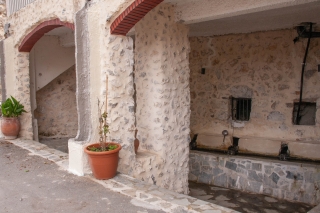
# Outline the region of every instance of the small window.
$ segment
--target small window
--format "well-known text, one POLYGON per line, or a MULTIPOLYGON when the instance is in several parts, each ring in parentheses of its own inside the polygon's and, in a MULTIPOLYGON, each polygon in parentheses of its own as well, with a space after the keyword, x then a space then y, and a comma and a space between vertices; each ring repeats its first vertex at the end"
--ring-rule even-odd
POLYGON ((298 119, 297 117, 299 105, 299 102, 295 103, 294 102, 293 115, 293 124, 298 125, 315 125, 316 107, 316 103, 308 102, 301 102, 299 115, 298 119))
POLYGON ((251 98, 233 98, 232 96, 232 120, 244 121, 248 121, 250 119, 251 105, 252 101, 251 98))

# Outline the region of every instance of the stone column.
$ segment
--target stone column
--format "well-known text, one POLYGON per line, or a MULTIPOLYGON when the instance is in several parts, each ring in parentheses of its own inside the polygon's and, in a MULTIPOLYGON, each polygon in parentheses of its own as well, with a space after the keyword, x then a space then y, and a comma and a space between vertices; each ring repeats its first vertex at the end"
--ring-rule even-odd
MULTIPOLYGON (((133 95, 134 91, 133 86, 133 42, 130 37, 110 35, 110 22, 106 22, 106 14, 113 13, 106 9, 105 2, 98 2, 100 3, 87 4, 85 8, 78 12, 76 18, 76 40, 78 88, 77 91, 79 122, 79 131, 77 137, 73 140, 69 140, 69 170, 80 175, 89 172, 87 165, 87 160, 83 150, 86 144, 99 142, 98 125, 99 127, 97 99, 104 104, 104 108, 108 113, 108 121, 110 128, 110 135, 109 140, 117 142, 121 144, 120 159, 118 171, 127 174, 131 173, 134 160, 134 151, 133 147, 134 135, 134 104, 133 95)), ((118 4, 113 6, 117 8, 118 4)))
POLYGON ((4 38, 4 27, 7 14, 6 9, 6 1, 4 0, 0 0, 0 24, 1 22, 0 29, 0 40, 3 40, 4 38))
POLYGON ((84 175, 84 173, 88 173, 90 170, 87 162, 87 158, 84 152, 84 146, 90 139, 92 128, 91 116, 90 91, 90 49, 88 27, 88 21, 87 8, 83 8, 83 9, 77 12, 75 18, 75 33, 76 55, 76 64, 77 86, 77 90, 76 94, 77 98, 78 126, 78 132, 76 138, 69 139, 68 143, 69 155, 69 171, 75 174, 80 175, 84 175))
POLYGON ((24 105, 24 109, 28 112, 19 116, 21 124, 21 128, 19 134, 20 138, 32 140, 33 138, 32 118, 30 98, 30 87, 29 64, 29 53, 19 52, 15 46, 14 48, 13 38, 9 37, 3 41, 3 57, 1 62, 3 65, 3 69, 0 71, 4 72, 2 78, 3 84, 2 89, 4 93, 2 97, 3 101, 9 97, 12 96, 17 99, 20 103, 24 105))
POLYGON ((134 62, 133 57, 133 41, 131 37, 111 35, 110 34, 109 26, 105 32, 103 58, 105 59, 104 64, 104 69, 107 73, 107 103, 108 121, 110 125, 110 140, 120 143, 122 145, 122 149, 120 153, 120 159, 118 171, 131 175, 135 158, 134 147, 134 132, 135 128, 134 101, 133 97, 134 93, 133 80, 133 66, 134 62))
POLYGON ((189 62, 188 58, 189 54, 189 41, 187 36, 188 32, 187 27, 174 21, 174 6, 167 4, 161 4, 148 13, 135 27, 136 38, 135 61, 136 59, 135 75, 137 106, 136 114, 138 134, 141 150, 150 152, 157 156, 154 160, 150 162, 151 168, 140 172, 136 176, 148 181, 169 189, 182 193, 188 193, 188 175, 189 149, 188 149, 190 126, 189 62))
MULTIPOLYGON (((15 88, 15 92, 14 96, 23 104, 25 109, 28 113, 23 113, 20 117, 21 127, 19 135, 19 137, 26 139, 33 140, 33 133, 32 118, 31 107, 30 90, 30 86, 29 63, 29 53, 19 52, 15 47, 15 54, 18 56, 14 59, 16 60, 15 69, 16 76, 15 77, 15 86, 6 84, 7 87, 11 87, 15 88)), ((6 63, 9 61, 12 59, 8 59, 6 63)))

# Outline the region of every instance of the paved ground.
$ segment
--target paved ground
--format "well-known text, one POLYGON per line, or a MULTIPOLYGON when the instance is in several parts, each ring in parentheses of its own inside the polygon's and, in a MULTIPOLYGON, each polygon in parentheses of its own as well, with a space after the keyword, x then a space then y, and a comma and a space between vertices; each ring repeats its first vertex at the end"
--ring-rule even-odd
POLYGON ((14 206, 17 201, 31 200, 35 197, 34 203, 38 202, 40 207, 46 209, 37 211, 33 210, 34 204, 28 204, 28 208, 24 208, 24 212, 107 212, 135 212, 139 213, 154 212, 161 212, 160 210, 171 213, 237 213, 237 211, 191 197, 187 195, 179 194, 174 192, 140 180, 119 173, 114 178, 107 180, 98 180, 89 175, 82 177, 75 176, 68 173, 68 154, 52 148, 38 142, 30 140, 18 139, 9 141, 15 145, 7 142, 0 142, 0 155, 10 159, 9 162, 2 163, 8 167, 2 171, 5 173, 0 173, 0 186, 2 186, 1 180, 5 186, 0 191, 0 207, 6 206, 6 211, 13 212, 22 212, 14 206), (19 169, 19 174, 12 174, 15 178, 5 176, 10 172, 12 166, 19 169), (13 190, 15 196, 3 196, 8 199, 8 203, 6 200, 1 201, 4 192, 13 190), (25 190, 28 192, 24 199, 20 193, 25 190), (45 170, 41 167, 45 165, 51 165, 53 166, 45 170), (78 207, 79 203, 84 203, 85 209, 78 207), (66 205, 72 209, 59 209, 66 205), (142 207, 142 211, 131 207, 142 207), (12 187, 17 185, 22 189, 16 189, 12 187), (33 188, 31 192, 27 191, 29 187, 33 188), (27 152, 20 149, 21 148, 27 150, 27 152), (71 208, 80 208, 80 210, 71 208), (107 204, 102 201, 106 200, 107 204))
MULTIPOLYGON (((16 145, 28 150, 33 154, 38 155, 43 157, 31 156, 25 151, 6 142, 0 142, 0 168, 4 168, 0 175, 0 207, 5 206, 5 212, 20 212, 21 208, 27 212, 62 212, 135 212, 139 213, 156 212, 161 212, 160 208, 166 212, 182 213, 187 212, 216 213, 246 212, 251 213, 255 212, 262 213, 295 213, 306 212, 313 207, 298 203, 293 203, 262 195, 256 195, 228 189, 210 186, 203 184, 197 184, 190 182, 190 196, 182 195, 129 177, 125 175, 119 174, 115 178, 105 181, 100 181, 96 180, 90 176, 84 177, 78 177, 70 174, 65 171, 58 171, 58 167, 51 161, 53 161, 62 168, 67 169, 68 155, 61 151, 67 149, 67 139, 58 139, 41 141, 53 148, 59 147, 60 151, 53 149, 34 141, 15 140, 11 141, 16 145), (11 166, 16 173, 9 173, 11 166), (11 186, 20 186, 19 190, 11 186), (120 207, 116 206, 120 203, 120 207)), ((315 208, 313 213, 319 212, 315 208)))
POLYGON ((68 153, 68 142, 69 138, 53 138, 55 139, 47 138, 42 138, 38 140, 40 141, 39 142, 48 146, 48 147, 56 149, 65 153, 68 153))
POLYGON ((189 182, 190 196, 209 202, 229 208, 233 209, 240 212, 247 213, 305 213, 312 209, 312 206, 300 203, 295 203, 283 200, 276 199, 268 196, 247 193, 236 190, 223 188, 219 187, 209 186, 205 184, 201 184, 192 182, 189 182))
MULTIPOLYGON (((12 213, 23 212, 38 213, 42 212, 51 213, 63 212, 92 213, 104 212, 121 213, 127 212, 142 213, 147 213, 164 212, 162 211, 152 210, 148 209, 146 203, 142 203, 129 197, 109 190, 87 178, 75 176, 64 171, 59 170, 57 165, 53 162, 37 156, 32 156, 28 155, 29 152, 13 145, 12 143, 2 141, 0 144, 0 213, 8 212, 12 213), (142 208, 141 205, 146 207, 142 208)), ((150 205, 150 209, 155 207, 150 205)))

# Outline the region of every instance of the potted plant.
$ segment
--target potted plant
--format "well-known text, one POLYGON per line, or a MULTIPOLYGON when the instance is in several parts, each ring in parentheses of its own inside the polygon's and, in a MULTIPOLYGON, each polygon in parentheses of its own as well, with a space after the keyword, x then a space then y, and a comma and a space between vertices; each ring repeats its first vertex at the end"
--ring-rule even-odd
POLYGON ((100 109, 100 102, 98 99, 99 128, 99 133, 100 137, 99 139, 100 143, 91 144, 85 147, 84 149, 88 156, 90 166, 92 170, 94 177, 98 179, 108 179, 113 178, 116 174, 118 165, 119 157, 119 152, 121 149, 121 145, 117 143, 111 142, 107 142, 107 135, 109 132, 109 126, 107 123, 107 113, 102 111, 103 103, 100 109))
POLYGON ((26 112, 23 105, 13 97, 11 95, 11 97, 7 99, 4 103, 1 104, 1 111, 2 115, 1 124, 1 130, 6 139, 13 139, 17 138, 18 135, 20 130, 20 122, 18 118, 23 112, 26 112))

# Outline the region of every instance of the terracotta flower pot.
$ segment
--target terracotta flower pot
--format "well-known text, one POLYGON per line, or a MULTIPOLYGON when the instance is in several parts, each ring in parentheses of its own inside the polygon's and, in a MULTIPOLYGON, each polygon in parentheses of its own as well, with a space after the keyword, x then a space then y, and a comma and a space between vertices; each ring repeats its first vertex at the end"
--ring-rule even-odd
POLYGON ((93 174, 96 179, 108 179, 112 178, 116 175, 117 171, 118 164, 119 158, 119 152, 121 149, 121 145, 117 143, 110 142, 109 144, 118 146, 119 147, 114 150, 101 152, 88 151, 88 147, 100 147, 100 143, 93 144, 86 146, 84 151, 87 153, 89 161, 90 166, 92 170, 93 174))
POLYGON ((19 117, 2 117, 1 122, 1 130, 6 139, 13 139, 17 138, 18 135, 20 130, 20 122, 18 118, 19 117))

